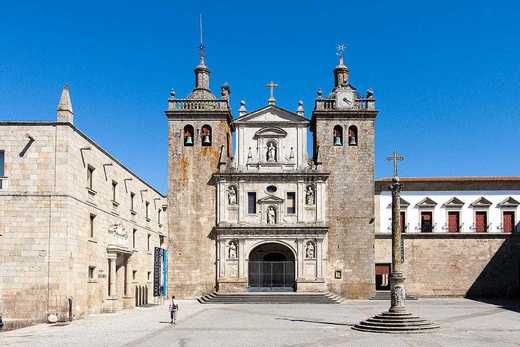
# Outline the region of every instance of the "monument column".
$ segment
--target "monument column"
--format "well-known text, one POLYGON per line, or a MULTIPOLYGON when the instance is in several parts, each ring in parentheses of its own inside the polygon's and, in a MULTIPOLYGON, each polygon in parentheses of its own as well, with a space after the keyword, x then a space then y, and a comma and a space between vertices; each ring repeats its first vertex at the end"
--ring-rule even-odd
POLYGON ((394 162, 394 174, 390 188, 392 192, 392 272, 390 277, 391 299, 391 304, 389 310, 359 323, 352 328, 361 331, 372 332, 401 333, 422 332, 439 328, 439 326, 427 320, 421 318, 407 311, 405 305, 406 292, 404 284, 405 278, 401 270, 401 240, 400 217, 400 192, 403 186, 399 181, 397 169, 398 162, 405 159, 395 152, 387 159, 394 162))

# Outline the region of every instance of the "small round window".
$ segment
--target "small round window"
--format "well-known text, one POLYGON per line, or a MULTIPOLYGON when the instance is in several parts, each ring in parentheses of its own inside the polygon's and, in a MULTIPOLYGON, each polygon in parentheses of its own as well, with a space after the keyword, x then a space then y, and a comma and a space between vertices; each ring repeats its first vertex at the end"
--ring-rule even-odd
POLYGON ((271 193, 275 193, 277 191, 277 187, 273 185, 269 185, 271 186, 267 186, 266 191, 267 189, 267 192, 271 193))

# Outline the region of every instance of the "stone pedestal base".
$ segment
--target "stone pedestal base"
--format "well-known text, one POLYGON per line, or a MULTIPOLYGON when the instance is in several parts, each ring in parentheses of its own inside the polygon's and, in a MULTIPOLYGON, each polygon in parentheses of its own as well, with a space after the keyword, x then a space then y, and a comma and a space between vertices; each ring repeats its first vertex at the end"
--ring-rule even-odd
POLYGON ((353 327, 354 330, 377 333, 423 333, 437 329, 439 326, 427 320, 423 319, 408 312, 393 312, 387 311, 361 322, 353 327))
POLYGON ((322 279, 311 280, 303 279, 297 279, 296 282, 296 292, 325 292, 327 291, 325 281, 322 279))
POLYGON ((218 284, 218 289, 217 289, 219 293, 240 293, 247 292, 248 283, 246 279, 219 279, 218 284))
POLYGON ((112 313, 117 311, 121 309, 121 306, 119 298, 115 298, 109 297, 111 298, 107 298, 104 300, 102 309, 103 313, 112 313))

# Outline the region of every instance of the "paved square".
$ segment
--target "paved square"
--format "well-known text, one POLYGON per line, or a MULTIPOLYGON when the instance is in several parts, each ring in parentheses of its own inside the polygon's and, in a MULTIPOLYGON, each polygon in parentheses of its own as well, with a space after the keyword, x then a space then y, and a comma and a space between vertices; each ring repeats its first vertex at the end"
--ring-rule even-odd
POLYGON ((389 304, 384 301, 349 301, 340 305, 254 305, 201 305, 192 301, 180 301, 179 323, 175 327, 169 325, 167 306, 143 308, 111 314, 97 315, 63 326, 39 325, 0 334, 0 345, 5 346, 215 346, 419 346, 520 346, 520 302, 503 302, 499 305, 461 299, 424 299, 407 303, 411 311, 440 324, 442 328, 433 333, 410 335, 395 335, 363 333, 352 330, 351 326, 361 320, 385 310, 389 304))

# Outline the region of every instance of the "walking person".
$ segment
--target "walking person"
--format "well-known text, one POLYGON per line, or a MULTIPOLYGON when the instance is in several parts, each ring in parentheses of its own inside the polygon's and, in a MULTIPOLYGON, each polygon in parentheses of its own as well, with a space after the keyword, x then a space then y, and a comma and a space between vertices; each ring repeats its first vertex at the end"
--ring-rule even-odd
POLYGON ((171 324, 175 325, 176 323, 176 319, 178 308, 178 304, 176 300, 175 301, 175 296, 172 296, 171 304, 170 304, 169 308, 171 320, 170 323, 171 324))

